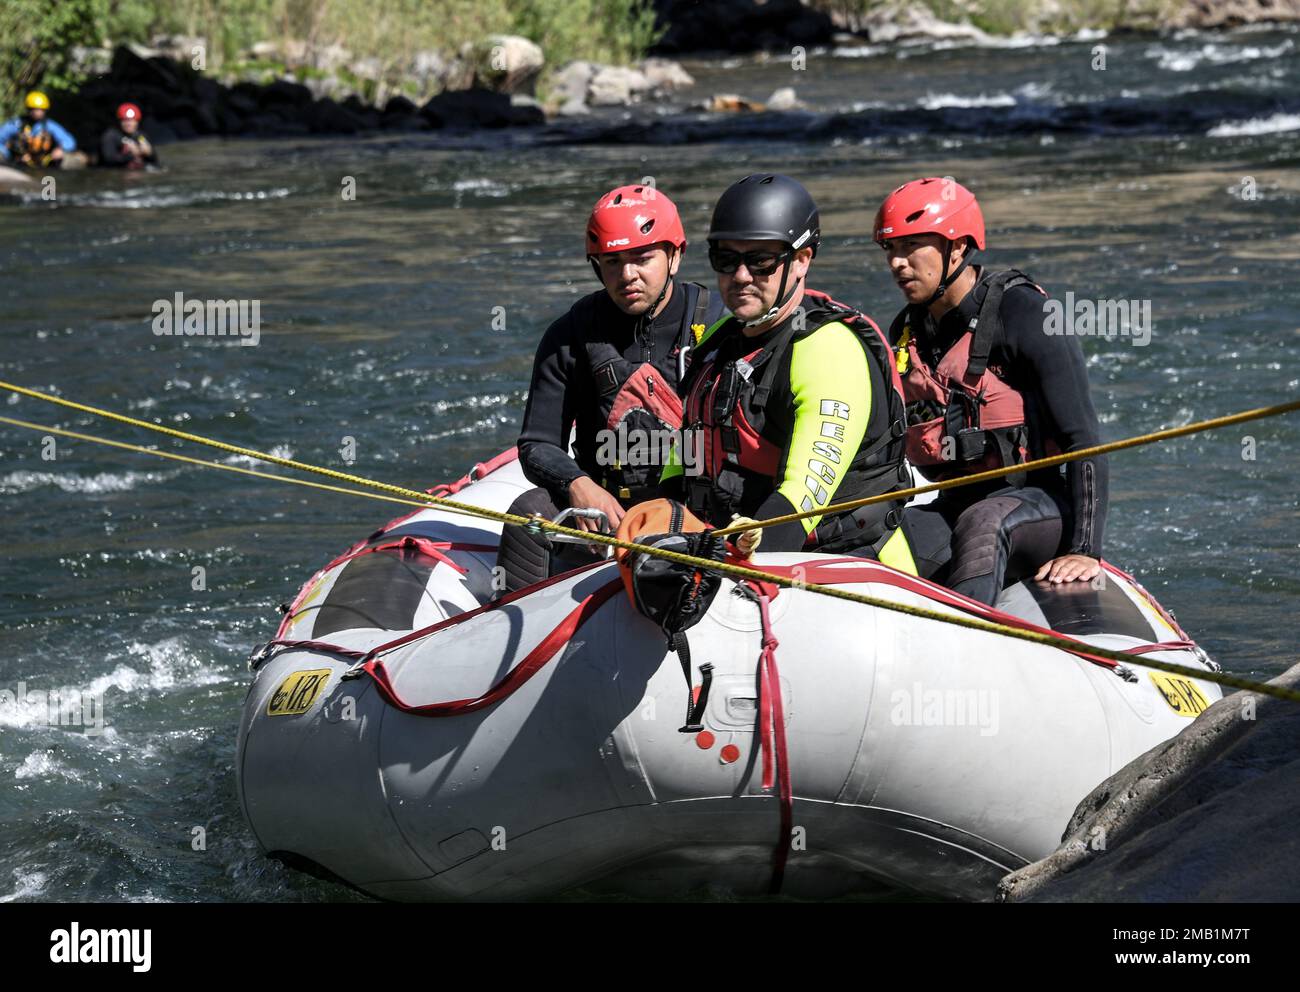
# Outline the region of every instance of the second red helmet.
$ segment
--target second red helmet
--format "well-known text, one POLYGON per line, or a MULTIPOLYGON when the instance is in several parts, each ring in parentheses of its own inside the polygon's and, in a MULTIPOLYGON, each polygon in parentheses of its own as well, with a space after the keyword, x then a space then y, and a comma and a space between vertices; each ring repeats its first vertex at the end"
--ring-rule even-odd
POLYGON ((647 183, 619 187, 602 196, 593 207, 586 229, 586 254, 590 256, 623 251, 667 242, 682 250, 686 245, 686 239, 677 208, 668 197, 647 183))
POLYGON ((130 102, 121 104, 117 109, 116 114, 117 119, 122 120, 130 119, 139 120, 143 117, 140 108, 136 105, 130 102))
POLYGON ((981 209, 974 195, 964 187, 950 178, 930 177, 905 183, 888 195, 877 212, 873 228, 873 239, 878 243, 888 239, 926 233, 938 234, 950 240, 971 237, 979 249, 985 249, 985 227, 981 209))

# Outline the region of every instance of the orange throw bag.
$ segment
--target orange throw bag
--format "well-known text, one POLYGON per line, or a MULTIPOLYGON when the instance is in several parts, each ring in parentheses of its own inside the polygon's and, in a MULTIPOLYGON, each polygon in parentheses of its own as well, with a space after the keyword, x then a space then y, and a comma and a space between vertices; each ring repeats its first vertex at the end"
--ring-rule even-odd
MULTIPOLYGON (((682 732, 694 733, 702 729, 701 719, 707 704, 712 665, 701 665, 703 683, 698 698, 694 696, 689 647, 684 632, 704 617, 722 582, 717 572, 687 563, 676 562, 619 548, 615 553, 625 588, 634 608, 656 624, 666 636, 670 650, 679 655, 688 689, 687 713, 682 732)), ((680 503, 666 499, 656 499, 633 506, 624 516, 616 534, 621 539, 720 562, 726 558, 726 543, 680 503)))

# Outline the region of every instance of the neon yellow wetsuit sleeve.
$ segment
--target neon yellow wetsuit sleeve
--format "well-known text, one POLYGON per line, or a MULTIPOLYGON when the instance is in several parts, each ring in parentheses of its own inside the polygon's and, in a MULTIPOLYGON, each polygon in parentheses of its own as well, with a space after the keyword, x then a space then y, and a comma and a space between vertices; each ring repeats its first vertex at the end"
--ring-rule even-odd
POLYGON ((661 483, 667 482, 673 478, 684 475, 684 467, 680 455, 679 442, 681 437, 677 437, 673 444, 668 458, 662 470, 660 479, 661 483))
MULTIPOLYGON (((865 350, 851 329, 839 322, 829 323, 791 346, 790 383, 794 406, 794 426, 777 491, 798 511, 805 512, 829 505, 864 437, 870 421, 872 406, 871 377, 865 350)), ((805 536, 818 524, 819 515, 801 520, 805 536)))

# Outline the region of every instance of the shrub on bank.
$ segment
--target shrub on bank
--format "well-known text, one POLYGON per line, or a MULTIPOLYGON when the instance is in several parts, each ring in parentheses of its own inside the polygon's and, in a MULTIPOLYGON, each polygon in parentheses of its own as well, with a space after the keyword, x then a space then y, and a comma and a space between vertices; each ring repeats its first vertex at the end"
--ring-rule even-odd
POLYGON ((548 72, 576 59, 622 64, 643 57, 659 35, 651 0, 135 0, 4 0, 0 5, 0 111, 7 115, 17 109, 26 90, 37 86, 69 91, 91 74, 84 52, 126 43, 143 44, 161 36, 180 36, 201 45, 203 71, 226 75, 254 66, 281 65, 299 72, 323 71, 320 61, 342 62, 328 69, 373 85, 377 93, 411 91, 409 76, 422 55, 439 53, 450 62, 491 35, 518 34, 543 46, 548 72), (276 53, 271 59, 256 53, 255 48, 276 53))

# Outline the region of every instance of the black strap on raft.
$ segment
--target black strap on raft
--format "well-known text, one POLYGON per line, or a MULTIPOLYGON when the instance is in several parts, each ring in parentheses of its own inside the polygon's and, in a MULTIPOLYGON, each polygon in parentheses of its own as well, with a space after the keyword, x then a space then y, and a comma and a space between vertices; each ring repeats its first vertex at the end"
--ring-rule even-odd
POLYGON ((670 649, 678 655, 686 682, 688 694, 685 724, 678 729, 681 733, 697 733, 703 729, 701 720, 706 709, 712 680, 713 664, 705 663, 700 666, 702 683, 698 698, 694 693, 691 658, 688 638, 684 632, 680 631, 672 635, 669 644, 670 649))
MULTIPOLYGON (((721 578, 717 573, 692 565, 673 562, 644 555, 635 555, 629 560, 633 601, 638 611, 658 625, 666 637, 669 650, 678 655, 688 690, 685 724, 679 730, 684 733, 700 732, 711 686, 713 665, 700 665, 702 684, 698 699, 694 691, 690 648, 685 631, 703 618, 720 586, 721 578)), ((684 506, 672 500, 669 533, 638 537, 642 543, 720 562, 726 557, 725 542, 710 531, 683 533, 680 529, 684 520, 684 506)))

